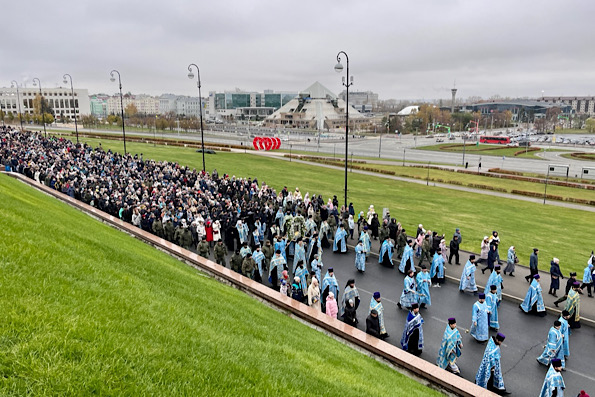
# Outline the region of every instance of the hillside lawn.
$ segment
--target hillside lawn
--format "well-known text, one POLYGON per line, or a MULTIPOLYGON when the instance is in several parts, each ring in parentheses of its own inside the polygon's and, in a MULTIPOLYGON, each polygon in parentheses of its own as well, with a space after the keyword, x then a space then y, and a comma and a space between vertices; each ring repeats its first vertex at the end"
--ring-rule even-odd
MULTIPOLYGON (((530 158, 544 160, 542 157, 536 155, 536 154, 544 151, 559 152, 569 151, 567 149, 547 148, 533 146, 530 148, 534 149, 538 148, 540 150, 525 150, 526 148, 522 147, 491 144, 485 144, 465 143, 465 153, 484 156, 498 156, 530 158), (523 152, 516 155, 517 152, 523 152)), ((463 153, 463 144, 457 143, 446 143, 436 145, 420 146, 416 149, 423 150, 445 152, 463 153)))
POLYGON ((5 175, 0 175, 0 256, 0 353, 0 395, 172 395, 218 396, 235 395, 318 395, 433 396, 439 393, 419 384, 384 365, 228 286, 224 285, 159 251, 5 175))
MULTIPOLYGON (((559 257, 561 268, 565 274, 571 271, 582 272, 592 248, 588 243, 576 244, 580 236, 590 236, 594 216, 592 212, 485 195, 392 180, 380 177, 349 173, 349 193, 348 202, 353 202, 356 214, 363 210, 365 214, 370 204, 374 204, 377 212, 382 213, 382 208, 389 208, 392 216, 398 220, 409 233, 413 233, 420 222, 428 229, 444 233, 449 242, 456 227, 461 228, 463 236, 462 249, 479 252, 482 238, 495 230, 499 231, 502 241, 500 256, 505 259, 508 246, 515 245, 521 264, 528 265, 533 246, 540 249, 540 269, 549 271, 549 262, 554 257, 559 257)), ((239 177, 257 177, 260 183, 265 182, 279 191, 285 186, 292 190, 299 186, 301 193, 322 194, 325 200, 334 195, 343 203, 344 171, 251 154, 222 152, 212 155, 205 155, 207 171, 217 169, 220 175, 225 173, 239 177)), ((171 147, 139 143, 126 143, 129 153, 144 153, 144 159, 169 160, 198 169, 202 169, 202 155, 191 148, 171 147)), ((122 150, 122 142, 110 140, 100 140, 105 149, 122 150)), ((88 139, 89 143, 96 147, 99 141, 88 139)))

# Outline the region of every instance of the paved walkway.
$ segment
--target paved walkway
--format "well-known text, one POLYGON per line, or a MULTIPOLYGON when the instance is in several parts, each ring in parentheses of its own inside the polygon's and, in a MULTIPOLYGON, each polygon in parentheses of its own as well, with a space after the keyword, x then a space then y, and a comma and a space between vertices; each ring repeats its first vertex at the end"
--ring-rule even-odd
MULTIPOLYGON (((473 193, 524 201, 541 204, 543 203, 543 198, 536 198, 493 191, 479 189, 435 182, 431 182, 430 186, 443 188, 473 193)), ((364 170, 350 169, 350 172, 382 178, 424 185, 427 185, 427 181, 410 178, 381 174, 364 170)), ((586 211, 595 212, 595 207, 565 202, 551 200, 547 200, 545 205, 549 205, 586 211)), ((344 168, 336 166, 300 160, 293 158, 291 162, 296 162, 304 164, 313 165, 325 168, 340 170, 344 170, 344 168)), ((291 159, 282 156, 286 153, 278 154, 267 152, 251 151, 250 154, 281 159, 287 161, 291 159)), ((240 152, 242 150, 231 150, 240 152)))

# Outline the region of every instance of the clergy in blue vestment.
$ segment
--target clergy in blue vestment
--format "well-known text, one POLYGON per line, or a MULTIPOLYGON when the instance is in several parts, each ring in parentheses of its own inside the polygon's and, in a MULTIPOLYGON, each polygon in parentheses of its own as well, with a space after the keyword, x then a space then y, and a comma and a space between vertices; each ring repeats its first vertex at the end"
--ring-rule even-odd
POLYGON ((439 247, 434 254, 431 265, 430 275, 431 279, 434 284, 433 287, 439 287, 445 282, 444 263, 445 259, 442 255, 442 251, 439 247))
POLYGON ((384 312, 383 306, 381 300, 380 292, 374 292, 373 296, 371 300, 368 314, 374 310, 376 310, 378 316, 380 328, 380 338, 385 339, 389 337, 386 331, 384 320, 383 312, 384 312))
POLYGON ((524 301, 520 304, 520 308, 526 313, 536 314, 542 317, 546 315, 545 307, 542 295, 542 289, 539 281, 540 279, 539 273, 534 276, 525 298, 524 301))
POLYGON ((349 300, 353 300, 355 312, 359 306, 360 302, 360 297, 359 292, 355 284, 355 279, 349 279, 345 287, 343 295, 341 302, 340 311, 340 316, 342 316, 349 301, 349 300))
POLYGON ((297 243, 295 246, 293 265, 293 269, 292 270, 295 275, 295 270, 298 262, 301 261, 305 263, 306 262, 305 253, 304 240, 303 242, 302 238, 298 238, 297 243))
POLYGON ((407 240, 407 244, 404 248, 404 250, 399 267, 399 271, 402 273, 407 273, 407 269, 415 269, 413 257, 414 253, 412 248, 413 242, 411 239, 407 240))
POLYGON ((418 299, 420 305, 420 309, 425 308, 431 306, 431 301, 430 290, 431 280, 429 272, 426 266, 422 264, 421 271, 417 274, 416 278, 417 290, 419 298, 418 299))
POLYGON ((548 333, 547 343, 546 344, 543 353, 536 359, 539 363, 544 365, 549 366, 553 358, 557 358, 561 360, 561 364, 564 369, 565 363, 563 351, 563 336, 561 332, 561 322, 558 320, 556 320, 553 325, 550 329, 548 333))
POLYGON ((416 303, 412 305, 411 310, 408 314, 405 328, 400 342, 403 349, 417 356, 421 355, 423 348, 424 341, 423 338, 423 319, 419 312, 419 305, 416 303))
POLYGON ((261 249, 260 245, 258 245, 255 250, 252 257, 256 264, 257 264, 258 268, 259 279, 256 280, 262 282, 264 276, 265 270, 265 256, 261 249))
POLYGON ((562 349, 564 357, 566 358, 570 357, 569 342, 569 326, 568 319, 570 318, 570 314, 567 310, 563 310, 558 320, 561 322, 561 326, 560 330, 563 336, 563 344, 562 349))
POLYGON ((412 307, 413 305, 418 303, 418 295, 414 273, 416 273, 412 270, 410 268, 408 274, 404 280, 404 287, 401 295, 400 300, 397 304, 399 308, 404 307, 408 309, 412 307))
POLYGON ((362 241, 360 240, 356 246, 355 249, 355 266, 356 268, 360 273, 365 272, 366 258, 366 254, 365 247, 362 241))
POLYGON ((486 304, 488 308, 489 314, 488 312, 488 317, 489 327, 495 330, 499 330, 498 306, 497 287, 494 285, 490 285, 490 291, 486 295, 486 304))
POLYGON ((364 249, 366 253, 366 257, 367 257, 371 249, 371 243, 370 236, 368 232, 368 227, 364 225, 364 230, 361 231, 359 238, 362 242, 364 246, 364 249))
POLYGON ((487 345, 474 382, 481 387, 486 388, 491 391, 494 391, 500 394, 509 394, 505 388, 501 366, 501 354, 500 347, 505 338, 505 334, 499 333, 495 336, 490 338, 487 345))
POLYGON ((347 234, 347 233, 344 228, 344 225, 341 223, 335 234, 333 248, 333 252, 337 253, 338 252, 344 253, 347 252, 346 238, 347 234))
POLYGON ((475 255, 470 255, 469 259, 466 263, 462 273, 460 281, 459 290, 463 292, 468 291, 473 292, 477 292, 478 289, 475 280, 476 263, 475 262, 475 255))
POLYGON ((485 294, 480 293, 478 297, 478 301, 474 303, 472 310, 472 323, 470 329, 470 334, 479 342, 483 342, 487 341, 489 337, 489 333, 488 314, 489 310, 485 302, 485 294))
POLYGON ((238 220, 236 224, 236 228, 238 232, 241 245, 242 244, 246 242, 247 243, 248 242, 249 230, 247 225, 240 220, 238 220))
POLYGON ((489 277, 484 290, 486 294, 490 291, 490 286, 494 284, 497 288, 496 293, 498 297, 498 306, 502 299, 502 295, 503 279, 501 275, 501 265, 496 265, 493 270, 489 277))
POLYGON ((338 297, 338 290, 339 286, 334 274, 334 268, 328 268, 327 272, 323 278, 321 292, 322 290, 322 298, 321 302, 323 306, 324 311, 326 314, 326 299, 330 291, 335 295, 334 296, 338 297))
POLYGON ((385 266, 393 267, 394 266, 392 262, 394 244, 393 244, 391 239, 389 238, 388 238, 382 243, 379 258, 379 263, 381 263, 385 266))
POLYGON ((444 332, 441 345, 439 351, 439 355, 437 361, 438 366, 451 372, 456 374, 460 374, 460 370, 456 364, 456 360, 461 356, 462 352, 461 350, 463 346, 462 339, 456 325, 456 318, 448 318, 448 324, 444 332))
POLYGON ((542 388, 540 392, 539 397, 564 397, 565 384, 561 373, 562 369, 562 365, 559 359, 553 359, 551 364, 546 374, 542 388))
POLYGON ((272 259, 270 263, 269 270, 269 280, 272 284, 273 288, 278 290, 280 281, 281 283, 282 275, 283 271, 286 265, 286 262, 280 250, 276 250, 275 255, 272 259))
POLYGON ((321 270, 323 266, 322 262, 319 259, 319 255, 315 253, 314 258, 310 265, 313 272, 315 273, 316 277, 319 281, 320 283, 321 279, 321 270))
POLYGON ((279 250, 284 259, 287 261, 286 250, 287 242, 287 238, 285 237, 277 236, 274 246, 275 251, 279 250))
POLYGON ((303 261, 300 260, 297 264, 297 268, 296 268, 294 273, 296 277, 299 277, 300 281, 300 286, 305 297, 307 294, 308 286, 307 281, 308 271, 303 261))

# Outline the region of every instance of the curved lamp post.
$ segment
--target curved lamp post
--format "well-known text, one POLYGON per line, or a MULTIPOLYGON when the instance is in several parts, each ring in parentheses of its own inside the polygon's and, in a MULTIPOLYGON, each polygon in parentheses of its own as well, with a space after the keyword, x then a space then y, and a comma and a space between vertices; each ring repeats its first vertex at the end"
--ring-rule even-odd
POLYGON ((77 121, 77 117, 75 103, 75 98, 73 88, 73 84, 71 75, 67 74, 66 73, 63 77, 64 81, 63 79, 64 84, 68 84, 67 76, 69 79, 71 87, 72 103, 72 104, 71 108, 74 115, 75 127, 76 136, 77 144, 79 144, 78 128, 77 121))
POLYGON ((201 87, 201 83, 199 67, 196 64, 192 63, 188 66, 188 72, 189 70, 188 76, 189 80, 194 78, 194 74, 192 71, 192 66, 196 67, 197 73, 197 84, 199 96, 199 107, 200 123, 201 139, 202 161, 203 167, 202 169, 204 174, 206 168, 205 165, 205 155, 204 140, 203 125, 202 106, 201 87))
POLYGON ((39 85, 40 100, 40 104, 42 116, 42 121, 44 130, 44 134, 47 139, 47 133, 45 123, 44 101, 43 98, 42 93, 42 89, 40 80, 38 78, 34 78, 33 80, 33 84, 34 86, 39 85))
POLYGON ((123 139, 124 151, 124 155, 125 157, 127 152, 126 149, 126 143, 125 130, 123 101, 122 90, 121 77, 119 71, 113 69, 110 73, 110 80, 111 82, 115 82, 116 80, 113 73, 117 74, 118 78, 119 89, 121 104, 121 111, 122 125, 123 139))
POLYGON ((347 177, 348 167, 348 145, 349 123, 349 88, 353 83, 353 76, 349 76, 349 60, 348 56, 344 51, 340 51, 337 55, 337 63, 334 68, 336 72, 341 73, 343 70, 343 66, 341 62, 341 55, 344 55, 346 60, 346 76, 347 77, 343 76, 342 81, 342 85, 346 87, 346 115, 345 138, 345 181, 344 194, 345 206, 347 209, 348 175, 347 177))
POLYGON ((12 80, 11 83, 11 87, 13 84, 16 88, 17 92, 17 98, 19 117, 21 127, 21 131, 24 131, 23 126, 22 116, 20 98, 18 84, 15 80, 12 80))

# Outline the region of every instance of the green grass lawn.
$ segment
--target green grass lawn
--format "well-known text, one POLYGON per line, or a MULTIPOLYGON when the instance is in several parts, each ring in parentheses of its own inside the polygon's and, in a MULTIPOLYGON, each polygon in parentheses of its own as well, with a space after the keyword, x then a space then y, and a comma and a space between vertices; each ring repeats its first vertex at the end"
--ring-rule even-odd
MULTIPOLYGON (((513 190, 519 190, 544 194, 544 184, 540 183, 488 177, 440 170, 430 169, 429 176, 430 182, 435 181, 447 183, 451 181, 464 186, 470 186, 474 184, 483 185, 488 185, 497 188, 502 188, 509 192, 513 190)), ((385 170, 394 171, 397 176, 409 177, 419 179, 426 179, 428 175, 428 169, 419 167, 378 164, 367 164, 363 167, 371 167, 380 170, 385 170)), ((591 190, 572 188, 552 185, 548 185, 548 194, 560 196, 564 198, 570 197, 591 200, 595 200, 595 191, 591 190)), ((338 167, 342 164, 337 163, 338 167)))
MULTIPOLYGON (((361 210, 366 211, 370 204, 374 204, 380 214, 383 207, 389 208, 392 216, 402 223, 409 233, 413 233, 421 222, 426 228, 443 232, 450 238, 456 227, 461 228, 465 238, 461 248, 478 252, 482 238, 495 230, 499 230, 503 247, 516 246, 521 263, 527 264, 533 247, 539 247, 544 270, 554 256, 559 258, 563 272, 582 271, 591 248, 575 249, 577 235, 589 235, 592 229, 593 212, 584 211, 460 191, 391 180, 380 177, 349 173, 349 201, 354 203, 356 213, 361 210)), ((225 173, 238 176, 257 177, 260 183, 265 182, 279 190, 285 185, 290 189, 299 186, 302 193, 321 194, 326 198, 336 194, 342 203, 344 183, 343 171, 250 154, 218 152, 214 155, 206 155, 207 170, 212 171, 215 167, 220 174, 225 173)), ((203 167, 201 154, 190 148, 169 147, 131 142, 126 148, 132 153, 144 153, 144 158, 175 161, 197 169, 203 167)), ((122 142, 102 140, 102 147, 122 151, 122 142)))
POLYGON ((0 395, 127 395, 258 396, 271 395, 432 396, 440 394, 419 384, 384 365, 269 307, 235 289, 222 284, 157 250, 7 176, 0 174, 0 256, 0 373, 0 395))
MULTIPOLYGON (((465 152, 470 154, 492 156, 521 157, 526 158, 539 159, 543 160, 543 158, 535 154, 545 151, 563 152, 568 150, 555 148, 542 148, 538 151, 529 151, 525 152, 523 147, 508 147, 504 145, 481 144, 477 145, 473 143, 467 143, 465 147, 465 152), (521 153, 515 156, 515 153, 523 151, 521 153)), ((462 144, 445 143, 443 144, 417 147, 418 149, 423 150, 449 152, 462 153, 463 149, 462 144)))
POLYGON ((587 153, 581 152, 580 151, 581 155, 580 157, 576 156, 572 156, 570 153, 566 153, 562 154, 562 157, 570 159, 584 161, 588 161, 592 162, 595 161, 595 153, 587 153))

